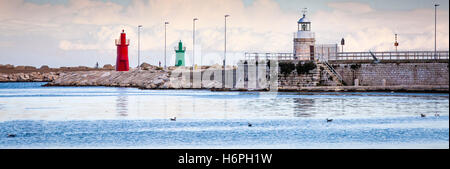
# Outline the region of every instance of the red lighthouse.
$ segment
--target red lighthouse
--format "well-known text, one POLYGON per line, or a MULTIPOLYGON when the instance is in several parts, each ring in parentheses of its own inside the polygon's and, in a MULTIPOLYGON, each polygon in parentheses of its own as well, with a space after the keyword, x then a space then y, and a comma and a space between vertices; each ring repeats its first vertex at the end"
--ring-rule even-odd
POLYGON ((117 54, 116 67, 116 71, 129 71, 129 67, 128 52, 128 48, 130 40, 128 39, 126 39, 126 35, 123 29, 120 38, 121 39, 116 39, 115 43, 117 47, 117 54))

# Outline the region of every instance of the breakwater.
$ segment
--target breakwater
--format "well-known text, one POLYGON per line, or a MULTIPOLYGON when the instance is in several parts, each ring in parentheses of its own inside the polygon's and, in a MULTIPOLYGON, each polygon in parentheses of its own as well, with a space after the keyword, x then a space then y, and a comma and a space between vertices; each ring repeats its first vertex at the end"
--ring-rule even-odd
MULTIPOLYGON (((169 67, 166 71, 159 67, 146 64, 143 64, 140 69, 135 69, 125 72, 120 72, 109 69, 78 71, 16 73, 0 75, 0 81, 45 81, 50 82, 45 86, 99 86, 122 87, 134 87, 142 89, 212 89, 216 91, 243 91, 268 90, 270 85, 272 85, 268 71, 249 62, 239 67, 229 67, 224 73, 221 66, 204 67, 205 69, 192 71, 191 67, 169 67), (222 83, 222 79, 226 79, 225 88, 222 83)), ((295 67, 285 72, 280 72, 277 76, 277 91, 310 92, 359 92, 382 91, 415 92, 449 92, 448 77, 448 63, 381 63, 377 64, 371 63, 333 63, 332 65, 338 73, 342 75, 344 84, 340 84, 336 83, 336 79, 332 77, 324 65, 317 63, 312 69, 302 73, 296 69, 301 68, 296 61, 292 61, 295 67)), ((259 63, 259 66, 266 68, 267 64, 259 63)))

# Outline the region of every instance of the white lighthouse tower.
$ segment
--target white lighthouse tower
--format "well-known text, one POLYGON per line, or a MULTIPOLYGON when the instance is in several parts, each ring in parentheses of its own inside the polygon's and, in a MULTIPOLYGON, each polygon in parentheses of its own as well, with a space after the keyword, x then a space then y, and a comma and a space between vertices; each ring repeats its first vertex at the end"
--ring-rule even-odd
POLYGON ((306 17, 306 8, 302 11, 303 13, 303 17, 299 19, 298 24, 298 30, 296 34, 295 32, 294 39, 294 57, 298 60, 314 60, 314 52, 315 40, 315 36, 314 32, 311 32, 311 24, 310 20, 306 17))

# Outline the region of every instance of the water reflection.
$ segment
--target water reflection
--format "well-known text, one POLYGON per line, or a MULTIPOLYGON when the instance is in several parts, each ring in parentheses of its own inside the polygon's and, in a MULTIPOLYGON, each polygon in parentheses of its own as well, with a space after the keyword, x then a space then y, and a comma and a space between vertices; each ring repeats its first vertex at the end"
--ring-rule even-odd
POLYGON ((311 117, 315 115, 314 111, 310 111, 314 108, 315 101, 313 99, 299 98, 293 98, 294 106, 294 117, 311 117))
POLYGON ((180 120, 187 119, 254 119, 293 118, 318 118, 322 119, 329 118, 359 118, 401 116, 411 116, 418 117, 422 113, 431 116, 438 113, 442 116, 448 115, 449 102, 448 101, 448 94, 363 93, 279 93, 274 97, 255 92, 217 92, 193 90, 142 90, 131 88, 105 88, 101 87, 89 88, 57 88, 36 86, 36 89, 16 89, 0 90, 0 120, 28 119, 49 120, 91 120, 114 119, 167 119, 175 117, 180 120), (53 105, 58 105, 57 109, 53 105))
POLYGON ((127 89, 125 88, 117 88, 118 93, 116 101, 116 111, 118 115, 119 116, 128 116, 128 100, 127 89))

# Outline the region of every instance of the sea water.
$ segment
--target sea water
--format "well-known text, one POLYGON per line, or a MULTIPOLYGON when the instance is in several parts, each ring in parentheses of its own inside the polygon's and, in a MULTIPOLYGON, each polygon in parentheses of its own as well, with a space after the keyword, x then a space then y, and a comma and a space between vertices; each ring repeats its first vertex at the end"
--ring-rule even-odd
POLYGON ((96 87, 42 87, 43 83, 0 83, 0 148, 444 148, 449 149, 449 94, 425 93, 368 93, 354 92, 307 93, 281 92, 276 93, 258 92, 214 92, 207 90, 142 90, 134 88, 96 87), (8 134, 15 134, 15 137, 8 137, 8 134), (174 116, 177 121, 170 121, 174 116), (327 118, 334 121, 327 122, 327 118), (419 115, 426 114, 424 118, 419 115))

